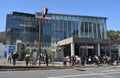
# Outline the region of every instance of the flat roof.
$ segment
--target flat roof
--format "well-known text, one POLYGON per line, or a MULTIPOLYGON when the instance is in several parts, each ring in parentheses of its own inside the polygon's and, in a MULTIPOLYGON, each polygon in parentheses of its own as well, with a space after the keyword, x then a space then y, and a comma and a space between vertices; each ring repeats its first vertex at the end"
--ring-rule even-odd
MULTIPOLYGON (((83 15, 81 15, 69 14, 57 13, 48 13, 48 15, 57 15, 68 16, 81 17, 86 17, 91 18, 89 17, 94 18, 100 18, 107 19, 108 17, 96 16, 83 15)), ((42 13, 40 12, 35 12, 38 13, 42 13)))
POLYGON ((83 15, 79 15, 71 14, 64 14, 54 13, 50 13, 48 14, 53 14, 67 16, 65 15, 69 16, 82 17, 87 17, 98 18, 102 18, 107 19, 108 17, 96 16, 83 15))

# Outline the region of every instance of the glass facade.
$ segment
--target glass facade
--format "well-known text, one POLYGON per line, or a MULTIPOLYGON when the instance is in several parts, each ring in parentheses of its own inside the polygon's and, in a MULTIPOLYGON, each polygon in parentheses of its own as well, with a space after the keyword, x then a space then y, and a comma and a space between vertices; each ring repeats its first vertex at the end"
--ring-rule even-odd
POLYGON ((65 39, 69 37, 73 37, 72 36, 81 38, 82 37, 87 38, 102 39, 107 39, 106 32, 106 19, 108 18, 104 17, 100 17, 88 16, 82 16, 72 15, 56 14, 52 14, 48 15, 51 17, 51 42, 53 43, 58 41, 61 40, 65 39))
POLYGON ((16 44, 16 40, 21 40, 24 42, 22 43, 31 44, 31 42, 32 42, 39 37, 35 36, 38 35, 38 31, 36 23, 35 15, 22 13, 13 12, 13 14, 9 14, 7 15, 6 28, 6 43, 9 44, 16 44))
POLYGON ((53 44, 60 40, 66 39, 66 38, 74 36, 75 37, 84 37, 98 39, 107 39, 106 32, 106 19, 108 18, 104 17, 88 16, 72 15, 62 14, 58 14, 50 13, 42 20, 42 23, 41 23, 40 13, 32 14, 25 13, 13 12, 13 14, 9 14, 7 15, 6 26, 6 33, 7 31, 6 38, 6 43, 9 44, 15 44, 16 42, 16 40, 22 40, 24 44, 28 44, 33 47, 35 39, 37 41, 38 41, 39 35, 39 26, 41 25, 41 41, 41 46, 49 47, 53 44))

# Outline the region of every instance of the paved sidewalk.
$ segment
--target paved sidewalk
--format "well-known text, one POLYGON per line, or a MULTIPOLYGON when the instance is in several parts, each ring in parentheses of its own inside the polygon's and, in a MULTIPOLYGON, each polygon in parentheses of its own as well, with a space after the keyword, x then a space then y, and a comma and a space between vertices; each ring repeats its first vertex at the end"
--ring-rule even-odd
MULTIPOLYGON (((0 70, 26 70, 31 69, 29 70, 36 69, 51 69, 55 68, 60 69, 65 68, 63 69, 68 68, 77 68, 75 67, 79 68, 84 66, 75 65, 77 66, 71 66, 68 62, 66 67, 65 65, 64 67, 63 62, 57 62, 48 64, 48 66, 45 66, 47 65, 42 63, 39 67, 39 63, 38 61, 36 65, 30 64, 30 61, 27 67, 26 64, 26 62, 24 61, 16 61, 16 65, 14 66, 11 61, 11 64, 7 62, 7 58, 0 58, 0 70)), ((88 65, 90 64, 85 64, 84 68, 85 67, 99 67, 96 65, 92 64, 88 65)), ((109 66, 107 65, 99 65, 102 66, 109 66)))
MULTIPOLYGON (((1 60, 0 58, 0 66, 14 66, 13 64, 11 63, 13 62, 9 63, 8 63, 7 59, 3 59, 1 60)), ((56 62, 52 63, 49 63, 48 66, 64 66, 63 63, 64 62, 56 62)), ((16 61, 16 65, 15 66, 21 66, 26 66, 26 61, 16 61)), ((33 64, 29 62, 28 66, 35 66, 39 66, 39 62, 37 61, 38 62, 34 65, 33 64)), ((86 64, 85 66, 91 66, 89 67, 93 66, 97 66, 93 64, 89 65, 86 64)), ((40 66, 46 66, 46 64, 42 63, 41 62, 40 66)), ((68 66, 71 66, 68 62, 67 65, 64 67, 68 66)), ((74 65, 78 67, 80 66, 78 65, 74 65)))
MULTIPOLYGON (((12 61, 11 62, 10 64, 7 60, 7 58, 3 58, 1 59, 0 57, 0 66, 13 66, 12 61)), ((26 66, 26 61, 16 61, 16 65, 14 66, 26 66)), ((54 63, 50 63, 47 65, 52 66, 63 66, 63 63, 61 62, 56 62, 54 63)), ((38 62, 34 65, 33 65, 31 61, 31 63, 29 62, 28 66, 35 66, 39 66, 39 62, 37 61, 38 62)), ((42 63, 41 62, 41 66, 46 66, 46 64, 42 63)))

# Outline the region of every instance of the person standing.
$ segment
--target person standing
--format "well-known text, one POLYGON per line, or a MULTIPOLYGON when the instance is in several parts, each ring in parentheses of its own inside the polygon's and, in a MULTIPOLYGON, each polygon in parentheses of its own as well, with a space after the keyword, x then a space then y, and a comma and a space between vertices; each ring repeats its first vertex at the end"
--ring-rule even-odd
POLYGON ((12 64, 11 63, 12 55, 10 52, 7 58, 8 58, 8 63, 12 64))
POLYGON ((67 61, 65 56, 63 59, 63 65, 66 66, 67 66, 67 62, 66 64, 67 61))
POLYGON ((36 65, 37 63, 37 57, 38 59, 37 55, 37 51, 35 50, 32 55, 33 65, 36 65))
POLYGON ((92 62, 92 57, 90 55, 88 59, 88 64, 91 64, 92 62))
POLYGON ((46 55, 45 59, 46 57, 45 61, 46 59, 46 66, 48 66, 48 54, 46 52, 45 57, 46 55))
POLYGON ((75 60, 76 60, 75 56, 71 56, 71 62, 73 67, 75 64, 75 60))
POLYGON ((86 57, 82 56, 81 61, 82 66, 86 65, 85 64, 85 58, 86 57))

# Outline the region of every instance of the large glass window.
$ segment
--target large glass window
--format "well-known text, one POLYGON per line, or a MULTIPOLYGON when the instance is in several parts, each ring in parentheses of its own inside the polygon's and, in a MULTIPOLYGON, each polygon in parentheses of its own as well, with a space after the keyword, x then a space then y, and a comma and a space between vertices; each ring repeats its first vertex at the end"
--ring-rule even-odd
POLYGON ((95 23, 94 21, 93 26, 94 38, 97 38, 97 32, 96 28, 97 30, 96 21, 95 23))
POLYGON ((92 28, 93 28, 92 26, 92 22, 89 22, 89 37, 92 38, 93 36, 92 37, 93 33, 92 28))
POLYGON ((101 36, 101 28, 99 23, 97 24, 98 32, 98 37, 100 40, 101 36))
POLYGON ((81 37, 84 37, 85 33, 85 23, 83 21, 81 24, 81 37))
POLYGON ((85 37, 88 37, 88 22, 85 22, 85 37))
POLYGON ((51 25, 50 20, 46 20, 48 19, 44 20, 44 22, 42 28, 43 35, 51 35, 51 25))
POLYGON ((71 35, 71 29, 72 31, 71 25, 71 21, 68 21, 68 30, 67 30, 69 38, 71 35))

